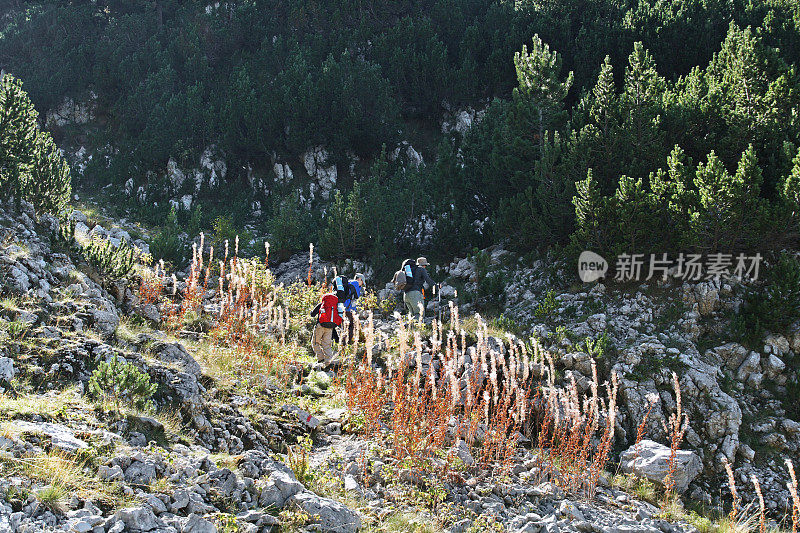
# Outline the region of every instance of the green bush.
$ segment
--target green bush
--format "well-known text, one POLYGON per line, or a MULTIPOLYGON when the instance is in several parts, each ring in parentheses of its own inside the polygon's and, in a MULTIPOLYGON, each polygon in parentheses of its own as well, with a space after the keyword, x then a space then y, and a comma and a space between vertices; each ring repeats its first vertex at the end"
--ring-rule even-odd
POLYGON ((157 234, 152 239, 149 244, 152 257, 156 261, 162 259, 179 269, 183 264, 186 256, 186 245, 180 237, 177 222, 177 214, 174 208, 172 208, 167 218, 167 222, 157 234))
POLYGON ((270 237, 270 261, 279 262, 284 260, 294 253, 307 250, 309 243, 314 241, 316 237, 315 227, 312 214, 300 202, 299 193, 274 199, 271 217, 267 220, 267 227, 270 237))
POLYGON ((145 374, 132 364, 124 361, 120 362, 115 355, 110 362, 102 361, 93 372, 88 384, 89 395, 99 400, 111 400, 119 408, 122 402, 128 403, 137 409, 145 409, 150 405, 150 401, 157 388, 157 384, 151 384, 149 375, 145 374))
POLYGON ((59 213, 65 207, 71 192, 70 171, 66 162, 60 154, 49 133, 40 130, 37 122, 38 114, 28 96, 22 88, 22 82, 7 74, 0 81, 0 199, 12 197, 31 202, 37 210, 59 213))
POLYGON ((759 346, 766 332, 778 333, 783 332, 792 324, 800 319, 800 262, 792 254, 783 252, 773 264, 763 267, 764 280, 762 286, 751 288, 746 295, 739 315, 733 318, 732 328, 747 345, 759 346))
POLYGON ((478 278, 477 289, 477 302, 483 310, 494 310, 502 308, 506 297, 505 291, 506 283, 506 274, 502 271, 494 271, 478 278))
POLYGON ((240 255, 252 238, 250 233, 242 229, 236 227, 232 219, 226 216, 217 216, 212 223, 213 231, 213 243, 217 251, 215 254, 219 253, 222 258, 224 255, 224 251, 225 241, 228 241, 229 247, 229 255, 233 256, 235 252, 236 242, 237 236, 239 240, 239 251, 240 255))
POLYGON ((127 276, 133 270, 134 262, 134 249, 127 242, 123 241, 116 248, 109 240, 93 239, 83 248, 83 253, 86 258, 99 272, 113 277, 120 278, 127 276))
POLYGON ((558 303, 555 297, 555 290, 549 290, 542 301, 538 304, 534 310, 534 315, 537 319, 544 320, 550 319, 554 314, 558 307, 558 303))

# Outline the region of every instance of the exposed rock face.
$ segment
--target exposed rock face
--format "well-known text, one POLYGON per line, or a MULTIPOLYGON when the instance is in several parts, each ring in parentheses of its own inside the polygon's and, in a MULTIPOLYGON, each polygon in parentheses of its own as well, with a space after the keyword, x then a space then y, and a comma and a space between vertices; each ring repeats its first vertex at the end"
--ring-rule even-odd
POLYGON ((216 154, 217 150, 215 146, 210 146, 204 150, 200 158, 200 169, 195 172, 195 190, 199 190, 204 180, 206 181, 209 187, 213 188, 220 184, 227 176, 227 165, 223 158, 218 158, 216 154))
POLYGON ((15 421, 13 424, 13 430, 22 433, 26 433, 46 435, 50 440, 51 444, 62 451, 71 452, 88 448, 88 444, 84 441, 75 437, 74 432, 67 427, 60 424, 44 423, 21 421, 15 421))
POLYGON ((476 122, 480 121, 486 110, 477 111, 469 107, 461 110, 452 111, 442 123, 441 129, 442 133, 457 133, 463 136, 476 122))
POLYGON ((402 141, 393 151, 388 158, 393 162, 399 158, 409 167, 415 168, 419 168, 425 164, 422 155, 414 149, 412 145, 406 141, 402 141))
POLYGON ((185 211, 190 211, 192 206, 193 198, 192 194, 186 194, 188 195, 183 195, 177 203, 179 208, 185 211))
POLYGON ((323 147, 319 146, 308 150, 302 155, 301 160, 309 176, 313 181, 311 185, 311 194, 312 198, 318 193, 321 198, 327 200, 336 184, 338 175, 336 166, 328 164, 329 155, 323 147))
POLYGON ((7 357, 0 356, 0 381, 10 381, 14 377, 15 373, 14 367, 13 360, 7 357))
POLYGON ((46 128, 51 128, 55 126, 62 127, 69 124, 74 124, 81 125, 86 124, 94 119, 94 111, 96 94, 90 93, 88 101, 82 102, 77 102, 71 98, 65 97, 58 109, 50 110, 47 114, 45 122, 46 128))
POLYGON ((275 175, 275 179, 276 183, 281 184, 285 184, 290 183, 293 179, 293 173, 288 163, 282 163, 276 162, 273 167, 273 171, 275 175))
POLYGON ((92 319, 93 327, 102 335, 106 338, 110 337, 114 334, 119 323, 119 316, 112 310, 107 310, 97 309, 92 312, 92 319))
POLYGON ((178 190, 183 184, 186 178, 185 174, 178 166, 177 162, 173 158, 169 158, 167 165, 167 177, 171 185, 174 190, 178 190))
MULTIPOLYGON (((623 472, 632 472, 664 486, 670 473, 669 468, 671 452, 670 448, 661 444, 648 440, 643 440, 638 444, 623 452, 620 458, 623 472)), ((702 463, 698 455, 693 452, 679 449, 676 453, 675 463, 676 467, 674 475, 675 490, 682 493, 688 488, 689 484, 702 470, 702 463)))
POLYGON ((307 491, 298 494, 292 497, 289 502, 301 509, 311 516, 318 517, 318 524, 321 531, 333 533, 352 533, 358 531, 361 527, 361 520, 359 516, 342 504, 334 500, 318 496, 315 494, 307 491))

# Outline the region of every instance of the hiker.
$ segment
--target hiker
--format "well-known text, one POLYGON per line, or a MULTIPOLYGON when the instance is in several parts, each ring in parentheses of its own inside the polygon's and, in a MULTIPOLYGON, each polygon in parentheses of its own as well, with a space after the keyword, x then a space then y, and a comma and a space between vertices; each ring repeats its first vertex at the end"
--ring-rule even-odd
POLYGON ((436 285, 428 273, 426 269, 429 264, 425 257, 419 257, 415 262, 410 259, 406 260, 402 265, 401 270, 395 274, 395 287, 404 292, 403 299, 407 309, 411 315, 417 319, 422 320, 425 313, 423 288, 426 284, 429 288, 436 285), (404 282, 398 282, 398 279, 402 280, 404 277, 404 282))
POLYGON ((332 343, 335 339, 338 343, 338 335, 336 329, 342 322, 342 318, 340 310, 342 307, 336 295, 331 292, 322 296, 319 304, 311 311, 310 316, 314 317, 318 317, 313 334, 312 347, 318 361, 327 366, 334 364, 333 357, 332 343))
POLYGON ((357 313, 356 300, 362 295, 365 288, 365 276, 361 273, 356 273, 354 279, 347 284, 346 293, 346 297, 344 301, 345 314, 349 322, 348 327, 348 341, 351 345, 355 342, 354 333, 355 318, 353 314, 357 313))

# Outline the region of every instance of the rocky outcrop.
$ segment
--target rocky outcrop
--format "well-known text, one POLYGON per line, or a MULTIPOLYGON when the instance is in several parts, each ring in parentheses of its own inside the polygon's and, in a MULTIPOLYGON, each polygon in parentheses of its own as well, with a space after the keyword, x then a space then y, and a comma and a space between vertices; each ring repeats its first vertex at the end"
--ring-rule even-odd
POLYGON ((674 489, 680 493, 684 492, 702 470, 702 463, 698 455, 693 452, 685 450, 677 450, 674 459, 674 472, 670 472, 671 458, 671 449, 664 445, 648 440, 643 440, 621 454, 620 459, 621 467, 624 472, 632 473, 658 483, 663 486, 670 482, 674 484, 674 489))
POLYGON ((478 111, 470 107, 463 109, 450 111, 442 122, 441 129, 442 133, 456 133, 463 135, 472 128, 473 124, 479 122, 485 113, 485 109, 478 111))
POLYGON ((314 521, 321 531, 333 533, 352 533, 357 531, 361 528, 362 524, 359 516, 342 504, 334 500, 318 496, 311 492, 306 491, 293 496, 288 502, 295 506, 314 518, 314 521))
POLYGON ((338 173, 336 165, 329 163, 329 153, 322 147, 318 146, 308 150, 301 156, 301 160, 308 175, 312 181, 310 185, 310 194, 312 199, 318 195, 325 200, 329 199, 331 192, 336 185, 338 173))
POLYGON ((91 91, 86 101, 76 101, 69 97, 65 97, 61 104, 56 108, 48 111, 45 120, 45 127, 51 129, 54 127, 63 127, 70 124, 81 125, 85 125, 94 119, 97 95, 91 91))

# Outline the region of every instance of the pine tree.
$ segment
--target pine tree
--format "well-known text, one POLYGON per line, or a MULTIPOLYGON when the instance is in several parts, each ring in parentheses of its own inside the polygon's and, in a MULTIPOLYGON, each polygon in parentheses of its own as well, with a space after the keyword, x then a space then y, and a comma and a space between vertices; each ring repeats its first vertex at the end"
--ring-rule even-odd
POLYGON ((641 42, 635 42, 633 51, 629 56, 625 79, 625 89, 624 94, 626 102, 632 111, 646 108, 656 103, 663 89, 664 81, 658 76, 655 63, 649 51, 645 49, 641 42))
POLYGON ((726 170, 722 162, 713 151, 709 154, 707 163, 698 165, 695 178, 695 185, 698 191, 699 209, 692 213, 692 221, 694 226, 696 243, 700 246, 714 250, 733 251, 757 243, 760 237, 759 233, 767 224, 769 213, 766 204, 759 198, 762 176, 752 144, 741 156, 736 173, 732 175, 726 170))
POLYGON ((71 183, 69 166, 62 156, 49 134, 40 133, 37 140, 34 163, 22 186, 22 194, 25 199, 33 204, 39 209, 56 213, 60 212, 66 207, 71 191, 71 183))
POLYGON ((0 197, 18 196, 21 188, 21 178, 30 171, 35 159, 35 150, 38 131, 36 122, 38 115, 29 99, 23 90, 21 80, 16 79, 9 75, 4 75, 0 81, 0 197))
POLYGON ((6 74, 0 81, 0 198, 14 197, 18 201, 23 199, 32 203, 37 210, 58 212, 67 204, 71 190, 69 168, 53 142, 50 134, 39 130, 37 122, 38 115, 26 93, 22 90, 22 82, 6 74))
POLYGON ((592 118, 597 125, 604 136, 608 135, 610 127, 610 123, 612 115, 617 102, 616 90, 614 84, 612 63, 609 56, 607 55, 601 68, 596 85, 592 91, 593 99, 591 106, 590 113, 592 118))
POLYGON ((613 233, 609 243, 613 247, 615 254, 628 253, 630 254, 656 252, 663 243, 661 237, 664 227, 653 226, 654 218, 652 208, 651 197, 647 192, 641 178, 637 180, 627 176, 620 176, 617 190, 610 203, 611 207, 606 224, 613 233))
POLYGON ((563 113, 563 102, 573 82, 574 76, 571 70, 564 81, 560 81, 560 73, 562 66, 561 56, 555 51, 551 51, 549 46, 537 35, 533 35, 531 51, 524 45, 522 51, 515 53, 514 60, 518 82, 518 87, 513 91, 516 98, 522 98, 532 104, 538 113, 538 136, 540 144, 544 144, 544 134, 558 116, 563 113))
POLYGON ((755 36, 750 28, 740 29, 735 23, 731 22, 729 30, 720 52, 716 54, 709 68, 710 72, 715 75, 726 89, 726 100, 736 113, 745 116, 750 123, 756 123, 767 111, 764 100, 767 91, 768 77, 764 75, 767 69, 767 59, 762 49, 761 39, 755 36))
POLYGON ((675 249, 680 248, 689 241, 689 225, 690 213, 697 203, 696 193, 693 188, 694 171, 691 161, 679 146, 675 145, 667 160, 667 170, 660 169, 650 175, 649 179, 651 195, 652 219, 653 228, 669 229, 663 232, 663 249, 675 249))
POLYGON ((675 145, 667 160, 667 172, 661 169, 650 175, 650 189, 659 202, 663 203, 677 214, 685 214, 694 200, 694 192, 691 187, 694 173, 691 167, 691 160, 679 146, 675 145))
POLYGON ((584 249, 591 249, 601 253, 605 250, 609 242, 607 238, 608 234, 608 228, 604 226, 606 219, 606 210, 607 200, 603 196, 597 183, 594 178, 592 169, 588 169, 585 179, 575 183, 576 193, 572 200, 575 210, 575 231, 571 237, 573 247, 584 249))
POLYGON ((794 213, 798 213, 800 209, 800 150, 799 150, 793 161, 793 167, 789 175, 785 178, 780 191, 783 199, 787 202, 794 213))
POLYGON ((623 160, 623 165, 620 171, 633 176, 644 175, 660 163, 666 152, 663 141, 664 135, 660 128, 662 110, 660 100, 664 90, 665 82, 657 73, 656 66, 651 54, 646 50, 641 42, 637 42, 629 57, 626 71, 624 92, 622 96, 622 102, 625 115, 625 135, 631 150, 623 160))
POLYGON ((539 159, 534 162, 534 170, 530 177, 531 184, 502 205, 498 217, 498 228, 509 237, 511 246, 516 249, 523 251, 540 248, 556 243, 563 242, 572 230, 574 217, 574 208, 569 201, 575 193, 575 185, 560 166, 565 144, 559 135, 554 135, 545 142, 539 159))

